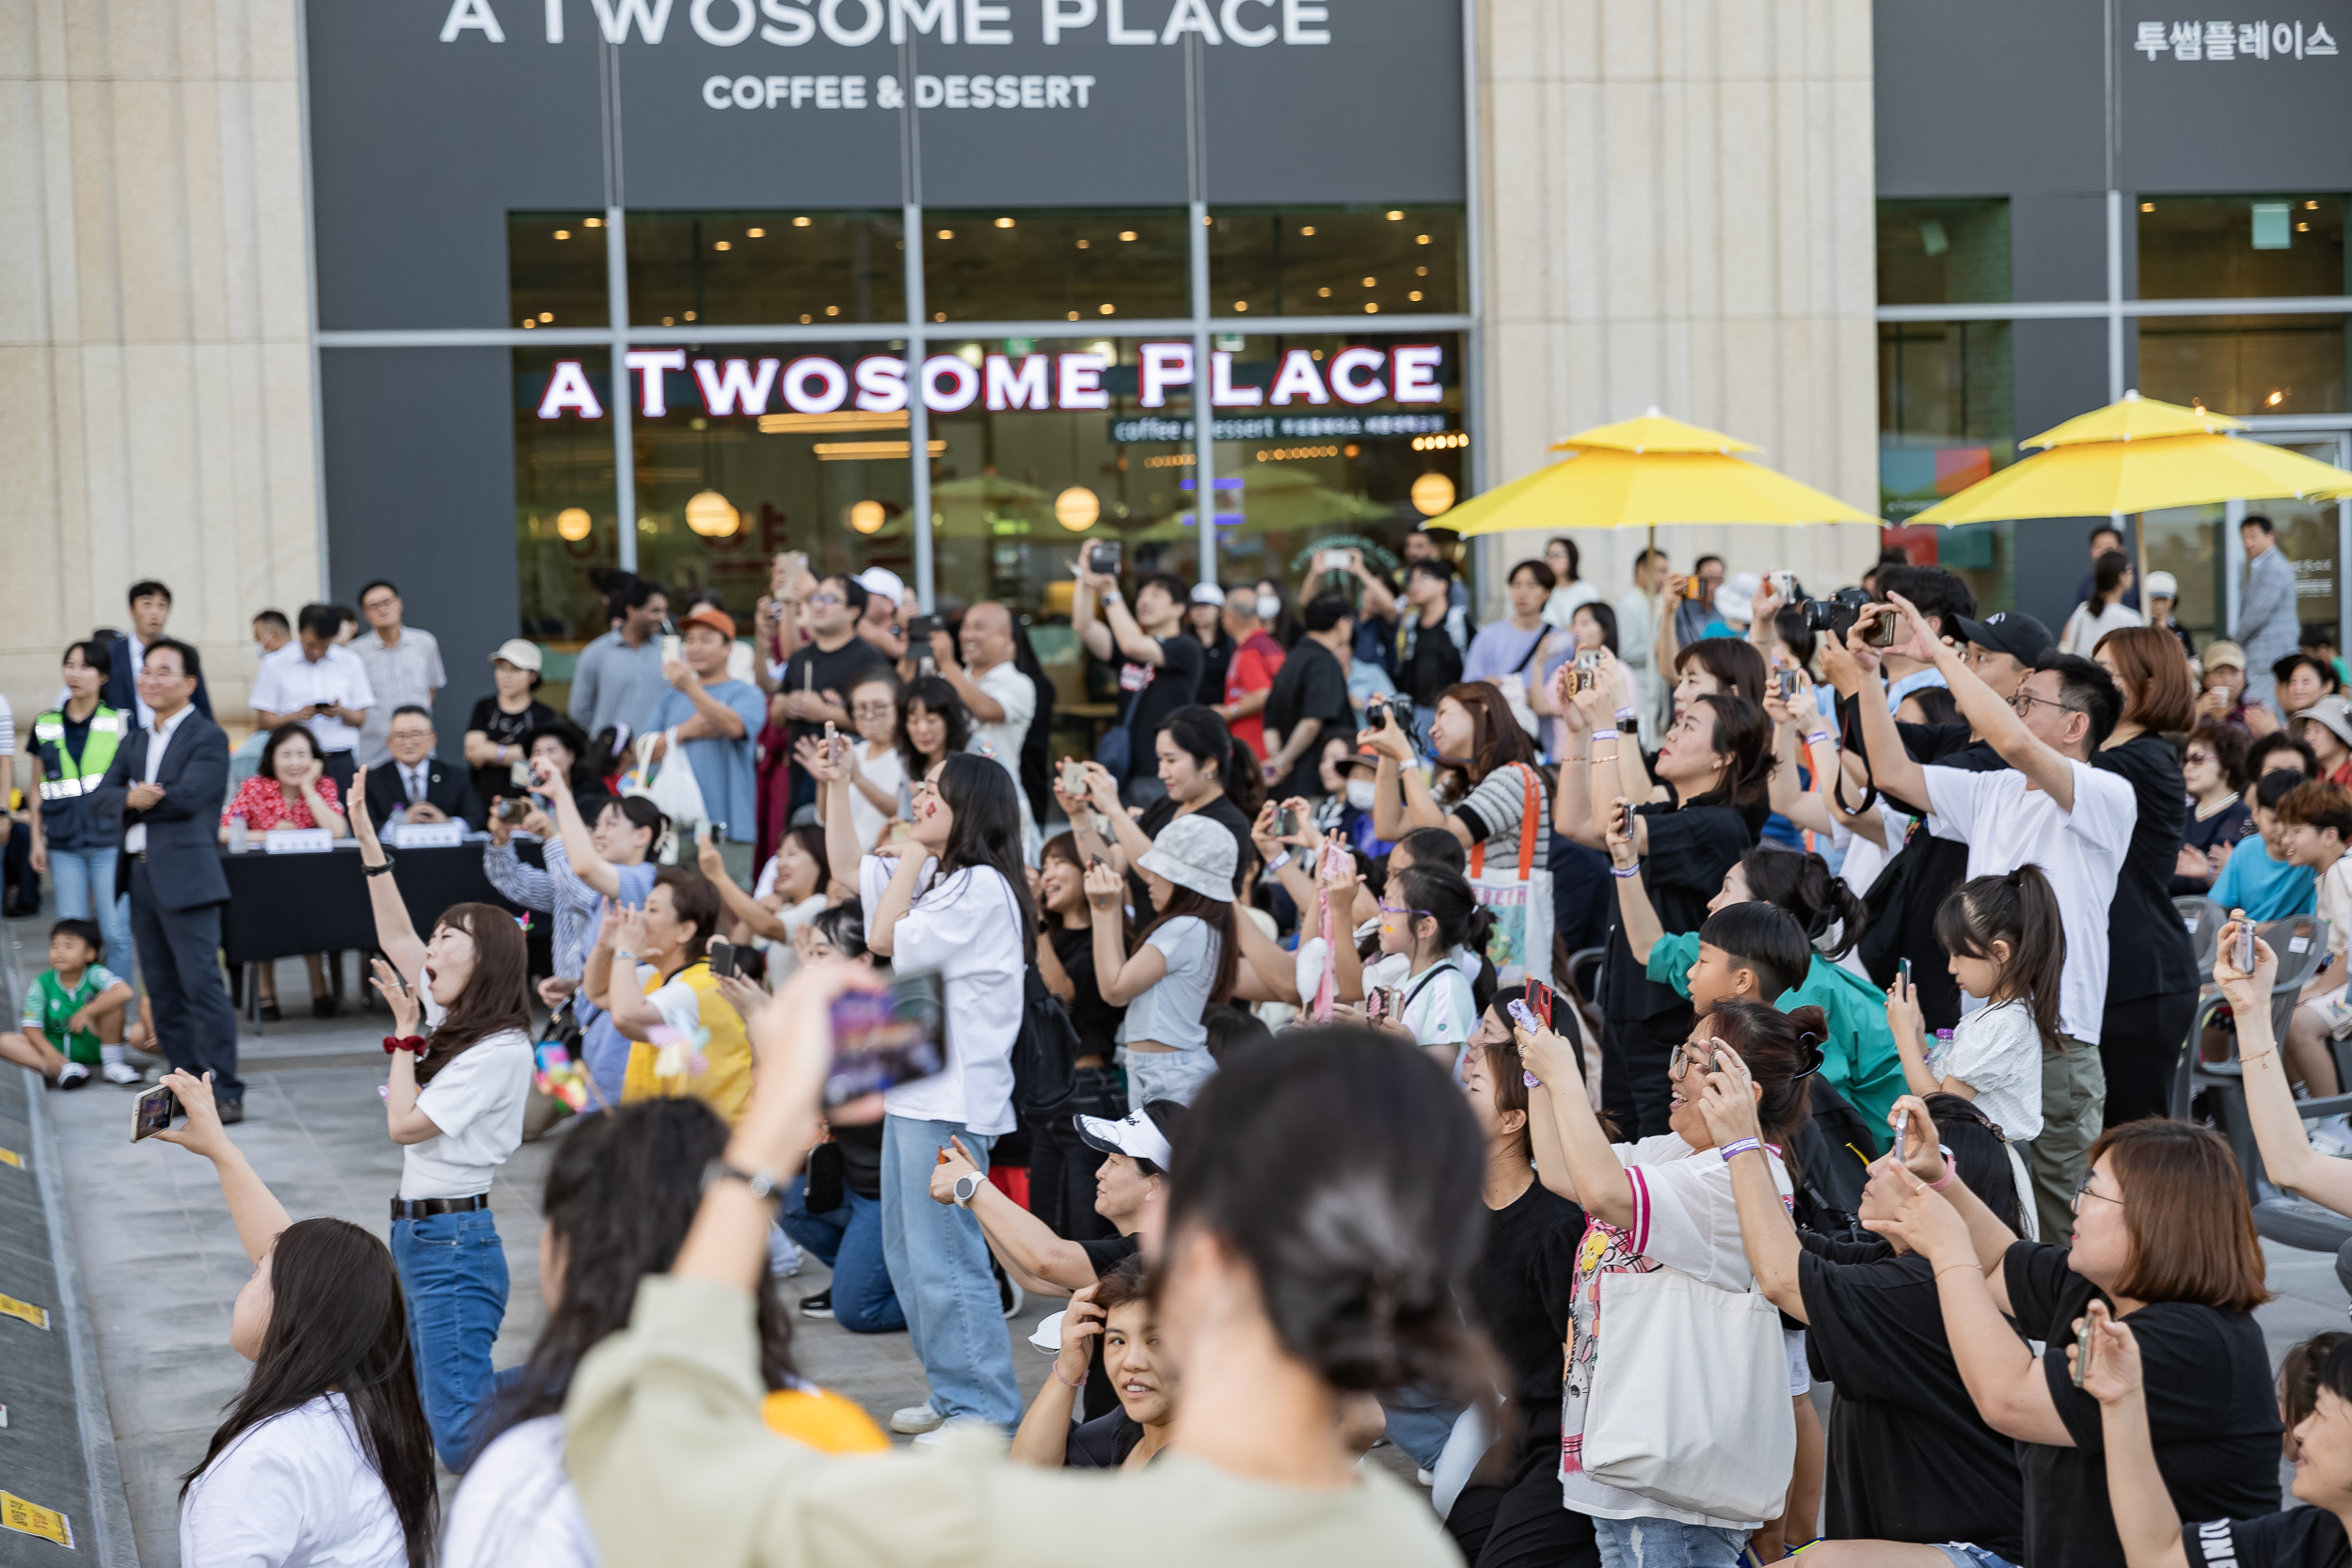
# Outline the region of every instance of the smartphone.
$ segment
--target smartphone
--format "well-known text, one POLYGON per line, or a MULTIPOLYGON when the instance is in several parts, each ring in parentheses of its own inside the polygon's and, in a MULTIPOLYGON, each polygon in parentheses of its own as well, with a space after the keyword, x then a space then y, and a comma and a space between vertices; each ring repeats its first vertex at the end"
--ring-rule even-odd
POLYGON ((1298 824, 1296 813, 1288 809, 1283 809, 1279 812, 1276 824, 1278 837, 1286 837, 1294 835, 1298 832, 1298 824))
POLYGON ((1388 706, 1385 699, 1376 697, 1366 700, 1365 707, 1365 728, 1376 730, 1385 728, 1389 721, 1388 706))
POLYGON ((829 763, 840 761, 840 752, 838 747, 838 737, 835 723, 829 720, 824 724, 823 739, 826 758, 829 763))
POLYGON ((141 1141, 167 1128, 181 1110, 176 1095, 169 1087, 160 1085, 145 1090, 135 1100, 132 1142, 141 1141))
POLYGON ((1547 983, 1532 978, 1527 982, 1526 998, 1532 1010, 1547 1029, 1552 1028, 1556 992, 1547 983))
POLYGON ((1893 1152, 1899 1162, 1907 1152, 1907 1130, 1911 1113, 1909 1106, 1898 1106, 1893 1126, 1893 1152))
POLYGON ((516 787, 528 790, 533 783, 532 765, 528 758, 515 760, 510 766, 509 782, 516 787))
POLYGON ((1516 1025, 1532 1033, 1543 1031, 1544 1025, 1524 999, 1514 999, 1508 1006, 1508 1010, 1516 1025))
POLYGON ((1597 670, 1601 666, 1605 651, 1598 649, 1591 649, 1580 652, 1576 657, 1574 662, 1574 669, 1586 671, 1597 670))
POLYGON ((938 618, 932 615, 926 614, 911 617, 906 625, 906 639, 911 646, 917 645, 927 646, 934 633, 942 629, 938 618))
POLYGON ((1865 645, 1881 649, 1891 648, 1896 644, 1899 627, 1903 618, 1898 611, 1891 610, 1874 619, 1865 636, 1865 645))
POLYGON ((1696 576, 1691 576, 1684 579, 1680 596, 1685 599, 1695 601, 1701 597, 1704 587, 1704 580, 1696 576))
POLYGON ((1087 547, 1086 563, 1088 571, 1102 576, 1117 576, 1120 569, 1122 550, 1120 542, 1113 540, 1093 543, 1087 547))
POLYGON ((1364 1001, 1364 1011, 1368 1022, 1378 1022, 1386 1016, 1387 988, 1375 986, 1367 990, 1364 1001))
POLYGON ((523 800, 501 799, 498 807, 498 815, 501 820, 512 824, 519 824, 529 809, 530 802, 523 800))
POLYGON ((2233 917, 2238 924, 2233 962, 2242 973, 2252 974, 2256 966, 2256 937, 2253 924, 2241 910, 2233 911, 2233 917))
POLYGON ((1785 703, 1798 697, 1800 689, 1800 673, 1794 670, 1784 670, 1776 673, 1777 693, 1785 703))
POLYGON ((803 551, 786 551, 779 553, 775 559, 774 569, 787 587, 798 581, 799 578, 808 571, 808 555, 803 551))
POLYGON ((1786 601, 1793 595, 1795 578, 1792 570, 1778 570, 1769 575, 1776 595, 1786 601))
POLYGON ((723 938, 712 938, 707 944, 706 952, 711 974, 716 977, 731 977, 740 974, 737 951, 734 944, 723 938))
POLYGON ((2076 1352, 2072 1371, 2073 1386, 2078 1389, 2084 1386, 2090 1362, 2092 1358, 2095 1344, 2093 1325, 2086 1311, 2080 1329, 2075 1338, 2076 1352))
POLYGON ((672 634, 663 634, 660 641, 660 657, 664 662, 682 657, 682 636, 672 634))
POLYGON ((708 841, 716 843, 723 843, 726 841, 728 825, 724 820, 716 820, 706 824, 706 836, 708 841))
POLYGON ((1087 792, 1084 767, 1078 760, 1065 758, 1060 767, 1060 785, 1064 794, 1073 799, 1083 799, 1087 792))
POLYGON ((823 1089, 823 1102, 828 1109, 901 1085, 925 1079, 941 1071, 945 1063, 944 1013, 941 977, 937 971, 914 971, 896 974, 887 992, 851 991, 835 1000, 830 1008, 834 1050, 823 1089))

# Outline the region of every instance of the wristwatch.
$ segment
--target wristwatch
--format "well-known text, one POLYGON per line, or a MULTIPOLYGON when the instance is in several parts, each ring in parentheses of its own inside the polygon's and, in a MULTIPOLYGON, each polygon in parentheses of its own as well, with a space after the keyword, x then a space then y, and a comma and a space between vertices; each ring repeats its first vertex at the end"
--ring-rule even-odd
POLYGON ((727 1164, 723 1158, 713 1158, 706 1163, 700 1178, 699 1190, 706 1193, 716 1182, 722 1180, 739 1180, 745 1184, 755 1198, 766 1200, 779 1197, 781 1182, 773 1173, 766 1171, 746 1171, 727 1164))
POLYGON ((954 1203, 961 1208, 967 1208, 979 1189, 987 1183, 987 1178, 978 1172, 969 1172, 958 1178, 954 1185, 954 1203))
POLYGON ((363 865, 364 875, 371 878, 388 874, 393 869, 394 858, 388 849, 382 863, 373 865, 363 865))

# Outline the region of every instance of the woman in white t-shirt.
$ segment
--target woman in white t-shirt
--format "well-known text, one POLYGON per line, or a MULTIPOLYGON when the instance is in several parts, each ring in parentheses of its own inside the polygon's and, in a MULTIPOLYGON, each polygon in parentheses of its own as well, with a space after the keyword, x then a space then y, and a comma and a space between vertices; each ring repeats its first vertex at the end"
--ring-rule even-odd
MULTIPOLYGON (((871 852, 886 826, 898 816, 909 774, 904 757, 899 711, 900 684, 887 670, 877 670, 859 678, 849 693, 850 711, 859 738, 844 750, 850 773, 849 810, 861 850, 871 852)), ((801 742, 796 753, 822 743, 812 739, 801 742)), ((817 804, 821 818, 828 801, 820 795, 817 804)))
POLYGON ((773 990, 798 967, 795 934, 832 905, 834 889, 827 831, 816 823, 786 828, 749 894, 744 892, 726 872, 718 844, 706 838, 698 846, 699 869, 719 894, 730 924, 723 927, 737 943, 751 940, 767 952, 769 990, 773 990))
POLYGON ((939 1152, 960 1137, 983 1173, 993 1140, 1013 1130, 1011 1052, 1024 1016, 1025 976, 1034 964, 1038 918, 1022 860, 1022 816, 1011 773, 990 758, 960 752, 933 761, 914 796, 908 839, 860 859, 846 804, 848 770, 819 754, 809 768, 829 797, 825 816, 832 864, 856 866, 868 948, 900 973, 936 971, 941 980, 948 1055, 943 1071, 886 1091, 881 1179, 885 1262, 930 1385, 930 1399, 893 1415, 894 1429, 927 1436, 948 1420, 983 1420, 1009 1431, 1018 1422, 1022 1404, 985 1239, 966 1211, 931 1202, 929 1178, 939 1152))
MULTIPOLYGON (((1604 1563, 1635 1563, 1637 1538, 1650 1561, 1734 1563, 1761 1519, 1669 1504, 1594 1480, 1581 1464, 1587 1407, 1601 1360, 1615 1341, 1599 1320, 1602 1275, 1673 1269, 1715 1289, 1743 1292, 1755 1283, 1742 1243, 1728 1159, 1739 1148, 1718 1151, 1698 1101, 1721 1047, 1744 1060, 1756 1087, 1766 1160, 1785 1202, 1794 1191, 1778 1148, 1808 1117, 1808 1077, 1821 1063, 1827 1019, 1820 1007, 1804 1006, 1788 1013, 1756 1003, 1724 1002, 1703 1018, 1669 1061, 1672 1131, 1630 1144, 1612 1144, 1594 1113, 1571 1042, 1553 1032, 1517 1031, 1523 1065, 1544 1086, 1530 1098, 1539 1174, 1547 1186, 1584 1207, 1588 1224, 1578 1256, 1563 1416, 1565 1506, 1593 1517, 1604 1563)), ((1693 1361, 1668 1357, 1652 1396, 1702 1423, 1716 1396, 1693 1361)), ((1677 1492, 1687 1499, 1708 1497, 1708 1476, 1675 1477, 1677 1492)), ((1786 1347, 1776 1339, 1772 1351, 1775 1375, 1786 1373, 1786 1347)))
POLYGON ((2078 604, 2064 626, 2059 638, 2059 652, 2089 657, 2104 637, 2112 630, 2145 626, 2145 616, 2123 602, 2123 595, 2132 590, 2134 574, 2129 559, 2118 550, 2102 553, 2094 563, 2093 585, 2090 598, 2078 604))
POLYGON ((1232 998, 1239 974, 1240 942, 1233 902, 1237 850, 1231 833, 1214 818, 1192 814, 1170 820, 1135 863, 1157 916, 1129 943, 1124 935, 1124 879, 1105 863, 1089 866, 1084 881, 1092 914, 1097 984, 1104 1003, 1127 1008, 1119 1035, 1132 1104, 1165 1099, 1189 1105, 1216 1069, 1202 1016, 1206 1006, 1232 998))
POLYGON ((472 1455, 475 1412, 493 1386, 491 1354, 506 1307, 510 1277, 487 1196, 495 1171, 518 1147, 533 1069, 527 944, 514 915, 491 904, 457 903, 441 915, 428 942, 419 942, 381 848, 372 838, 363 843, 380 949, 373 983, 394 1014, 386 1103, 388 1133, 404 1150, 402 1179, 391 1207, 391 1248, 408 1301, 425 1409, 443 1464, 461 1472, 472 1455))
POLYGON ((324 1216, 294 1223, 224 1132, 210 1082, 182 1070, 165 1078, 187 1116, 183 1127, 155 1134, 212 1161, 253 1272, 231 1308, 230 1345, 255 1365, 248 1383, 182 1485, 178 1555, 185 1568, 247 1568, 256 1563, 331 1563, 340 1568, 422 1568, 432 1555, 438 1509, 431 1433, 421 1403, 399 1275, 385 1245, 358 1226, 324 1216))
POLYGON ((1466 878, 1443 865, 1428 863, 1391 875, 1380 902, 1378 940, 1382 953, 1405 956, 1406 974, 1392 981, 1397 1016, 1380 1021, 1403 1029, 1450 1070, 1458 1070, 1460 1057, 1480 1023, 1471 974, 1466 972, 1460 954, 1481 951, 1492 917, 1478 902, 1466 878))

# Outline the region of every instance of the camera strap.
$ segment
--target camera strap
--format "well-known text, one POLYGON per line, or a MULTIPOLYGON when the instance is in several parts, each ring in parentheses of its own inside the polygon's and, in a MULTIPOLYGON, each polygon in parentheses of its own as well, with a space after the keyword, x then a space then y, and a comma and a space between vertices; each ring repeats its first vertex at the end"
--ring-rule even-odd
POLYGON ((1829 783, 1834 801, 1847 816, 1865 816, 1876 808, 1880 794, 1875 784, 1874 772, 1866 750, 1852 744, 1853 736, 1860 731, 1858 712, 1850 718, 1844 711, 1845 705, 1840 703, 1840 754, 1855 754, 1861 759, 1866 774, 1864 800, 1859 806, 1848 805, 1843 795, 1844 781, 1842 766, 1835 770, 1829 783))

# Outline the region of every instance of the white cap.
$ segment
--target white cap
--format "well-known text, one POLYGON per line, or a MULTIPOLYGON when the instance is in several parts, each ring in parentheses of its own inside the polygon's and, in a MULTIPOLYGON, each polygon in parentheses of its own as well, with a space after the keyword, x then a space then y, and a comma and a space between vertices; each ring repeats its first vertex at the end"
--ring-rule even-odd
POLYGON ((1215 585, 1206 583, 1196 583, 1190 591, 1190 602, 1195 605, 1222 607, 1226 601, 1226 592, 1215 585))
POLYGON ((2178 584, 2173 573, 2154 571, 2148 574, 2144 587, 2147 597, 2158 597, 2178 598, 2178 584))
POLYGON ((904 603, 908 595, 904 583, 897 575, 884 568, 877 566, 868 568, 854 578, 868 594, 886 597, 896 605, 904 603))
POLYGON ((489 656, 492 661, 503 660, 519 669, 537 674, 543 671, 543 653, 537 645, 526 640, 517 638, 505 641, 489 656))

